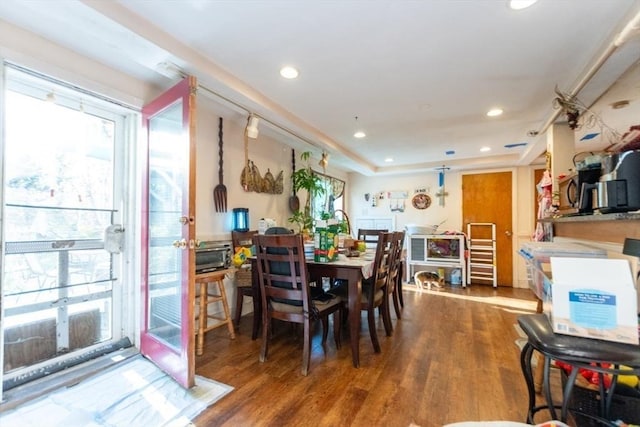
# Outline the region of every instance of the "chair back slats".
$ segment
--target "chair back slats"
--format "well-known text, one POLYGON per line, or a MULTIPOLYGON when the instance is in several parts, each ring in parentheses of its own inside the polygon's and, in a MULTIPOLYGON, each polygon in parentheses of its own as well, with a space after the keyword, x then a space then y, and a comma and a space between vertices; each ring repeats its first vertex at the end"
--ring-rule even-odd
POLYGON ((378 291, 385 288, 391 268, 393 260, 393 244, 394 232, 381 232, 378 236, 378 241, 376 245, 376 251, 374 261, 374 273, 372 282, 374 286, 372 290, 374 298, 378 291))
POLYGON ((395 288, 399 275, 401 275, 402 253, 405 235, 405 231, 395 231, 393 238, 393 257, 391 270, 388 277, 389 285, 388 283, 387 293, 392 293, 395 288))
MULTIPOLYGON (((253 275, 250 267, 252 263, 247 259, 244 264, 243 268, 237 270, 235 276, 234 280, 236 287, 235 322, 238 327, 242 316, 244 296, 253 297, 253 275)), ((258 230, 252 230, 245 232, 231 231, 232 243, 232 247, 234 252, 240 247, 249 248, 253 245, 252 237, 258 234, 258 230)), ((257 319, 254 319, 253 326, 253 337, 257 336, 259 324, 257 319)))
MULTIPOLYGON (((253 240, 256 248, 256 255, 258 266, 258 275, 263 304, 269 311, 274 312, 273 301, 303 307, 303 312, 308 312, 311 305, 308 278, 304 255, 302 236, 298 234, 294 235, 256 235, 253 240)), ((291 319, 299 317, 287 312, 285 317, 290 316, 291 319)))
POLYGON ((363 283, 363 296, 367 296, 362 300, 361 310, 366 310, 370 336, 375 353, 379 353, 381 349, 376 330, 375 314, 376 308, 380 308, 386 331, 389 336, 391 328, 388 318, 385 314, 386 308, 386 288, 391 265, 393 258, 393 239, 394 233, 386 232, 379 232, 374 260, 373 271, 373 275, 363 283))
POLYGON ((334 313, 334 337, 336 344, 336 348, 340 348, 340 315, 343 305, 341 298, 336 298, 320 307, 316 306, 312 301, 304 252, 303 240, 300 234, 259 234, 253 237, 253 242, 256 249, 256 267, 258 275, 262 312, 262 344, 260 356, 260 361, 264 362, 267 358, 272 319, 302 324, 304 336, 302 374, 307 375, 309 370, 311 349, 311 322, 321 318, 323 324, 323 332, 322 345, 326 342, 328 322, 328 316, 334 313))
POLYGON ((367 243, 375 243, 378 241, 380 233, 388 232, 388 229, 358 229, 358 240, 361 240, 367 243))
POLYGON ((253 236, 258 234, 258 230, 253 230, 244 232, 236 231, 231 231, 233 249, 235 250, 239 247, 251 247, 253 244, 252 240, 253 236))

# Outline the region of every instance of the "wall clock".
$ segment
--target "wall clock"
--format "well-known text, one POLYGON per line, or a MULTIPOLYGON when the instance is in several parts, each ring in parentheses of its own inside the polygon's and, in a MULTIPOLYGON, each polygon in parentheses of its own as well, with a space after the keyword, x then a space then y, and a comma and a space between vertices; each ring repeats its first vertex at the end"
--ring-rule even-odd
POLYGON ((424 209, 428 208, 431 204, 431 199, 429 195, 422 193, 420 194, 416 194, 412 199, 412 204, 414 208, 419 209, 424 209))

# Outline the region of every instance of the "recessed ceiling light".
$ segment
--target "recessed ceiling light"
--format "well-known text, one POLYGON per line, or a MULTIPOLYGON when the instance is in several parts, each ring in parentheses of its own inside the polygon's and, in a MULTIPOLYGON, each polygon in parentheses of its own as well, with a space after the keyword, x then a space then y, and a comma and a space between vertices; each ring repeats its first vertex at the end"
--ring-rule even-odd
POLYGON ((388 163, 395 161, 392 159, 394 158, 389 157, 387 158, 385 158, 384 161, 388 163))
POLYGON ((491 151, 491 148, 489 147, 483 147, 479 150, 482 152, 486 152, 491 151))
POLYGON ((492 109, 487 112, 487 116, 491 117, 495 117, 499 116, 503 114, 503 110, 499 108, 496 108, 492 109))
POLYGON ((280 71, 280 75, 283 77, 287 79, 294 79, 298 77, 299 73, 297 69, 291 66, 284 66, 280 71))
POLYGON ((538 1, 536 0, 510 0, 509 3, 509 7, 514 10, 521 10, 527 8, 531 6, 538 1))
POLYGON ((356 131, 353 136, 356 138, 360 139, 365 137, 367 135, 362 131, 356 131))

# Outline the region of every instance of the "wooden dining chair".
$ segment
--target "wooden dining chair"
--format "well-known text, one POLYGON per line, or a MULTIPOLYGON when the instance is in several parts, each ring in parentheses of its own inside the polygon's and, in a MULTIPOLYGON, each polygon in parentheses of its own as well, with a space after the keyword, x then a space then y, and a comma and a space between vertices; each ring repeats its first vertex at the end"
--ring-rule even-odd
MULTIPOLYGON (((398 270, 397 271, 397 278, 396 285, 394 291, 394 305, 400 309, 404 307, 403 295, 402 291, 403 285, 403 280, 406 280, 405 274, 406 268, 406 252, 404 248, 404 244, 406 237, 406 231, 402 231, 402 243, 399 248, 399 252, 397 255, 396 262, 398 270)), ((397 316, 400 318, 400 315, 397 316)))
POLYGON ((384 232, 388 232, 388 229, 363 229, 359 228, 358 230, 357 239, 365 242, 366 246, 370 248, 374 247, 378 240, 380 233, 384 232))
MULTIPOLYGON (((392 262, 388 278, 388 282, 386 290, 387 297, 393 304, 397 319, 401 319, 401 315, 399 301, 399 292, 401 291, 402 271, 402 253, 405 235, 405 231, 397 231, 393 233, 393 250, 392 262)), ((387 315, 389 324, 391 324, 390 313, 391 302, 387 301, 385 315, 387 315)))
MULTIPOLYGON (((390 336, 392 332, 390 320, 390 316, 385 315, 385 310, 388 310, 386 293, 387 283, 393 260, 393 232, 382 232, 378 234, 378 238, 374 260, 373 273, 371 277, 363 281, 362 286, 362 295, 358 305, 361 311, 367 311, 368 326, 371 340, 375 352, 379 353, 381 349, 378 338, 376 328, 376 310, 379 312, 384 324, 386 335, 390 336)), ((346 302, 347 289, 347 285, 339 285, 332 289, 331 292, 342 297, 346 302)))
POLYGON ((256 250, 257 266, 262 308, 262 342, 260 361, 265 362, 268 356, 269 340, 271 336, 272 319, 295 323, 303 325, 303 349, 302 374, 306 376, 309 371, 311 349, 312 321, 321 320, 323 328, 321 344, 325 345, 328 333, 328 316, 333 314, 334 338, 337 348, 341 348, 340 330, 341 322, 340 318, 343 305, 341 298, 336 296, 328 300, 318 301, 313 300, 306 263, 302 236, 298 234, 286 235, 256 235, 253 239, 256 250))
MULTIPOLYGON (((242 309, 245 296, 253 298, 252 278, 251 269, 245 265, 242 269, 237 272, 234 282, 236 287, 235 317, 234 322, 236 327, 239 327, 240 320, 242 315, 242 309)), ((247 232, 232 231, 232 244, 234 252, 238 247, 251 247, 253 244, 252 240, 253 236, 258 234, 258 230, 245 231, 247 232)))
POLYGON ((392 327, 390 321, 387 293, 388 280, 392 269, 394 252, 393 242, 395 233, 391 232, 383 232, 379 234, 376 249, 374 261, 374 269, 372 277, 363 283, 363 298, 361 302, 361 310, 367 311, 368 324, 370 335, 375 352, 381 352, 376 330, 376 323, 375 313, 377 309, 381 316, 385 329, 386 335, 391 337, 392 331, 392 327))

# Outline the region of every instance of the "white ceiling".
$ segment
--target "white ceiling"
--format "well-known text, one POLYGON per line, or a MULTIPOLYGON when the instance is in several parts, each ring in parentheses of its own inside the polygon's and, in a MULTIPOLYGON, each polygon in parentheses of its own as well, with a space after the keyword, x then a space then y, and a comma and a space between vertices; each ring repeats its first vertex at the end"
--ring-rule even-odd
MULTIPOLYGON (((201 85, 233 101, 237 113, 255 112, 274 125, 262 122, 261 130, 297 148, 329 151, 332 165, 366 174, 411 172, 445 165, 457 169, 530 164, 545 151, 544 129, 559 115, 552 105, 555 85, 565 92, 578 92, 578 97, 589 106, 640 57, 639 28, 619 48, 613 42, 626 25, 640 14, 640 0, 540 0, 528 10, 510 11, 505 0, 299 0, 113 0, 3 0, 0 4, 0 18, 141 79, 168 87, 172 81, 161 73, 158 63, 169 62, 198 77, 201 85), (288 63, 300 69, 300 78, 289 82, 278 75, 279 68, 288 63), (504 115, 491 119, 484 115, 492 107, 504 108, 504 115), (352 135, 360 127, 368 136, 358 141, 352 135), (301 140, 276 128, 290 129, 301 140), (478 151, 484 146, 492 148, 487 154, 478 151), (527 135, 533 131, 541 133, 536 137, 527 135), (391 156, 394 163, 384 163, 391 156)), ((640 102, 640 77, 634 68, 628 94, 640 102)))

